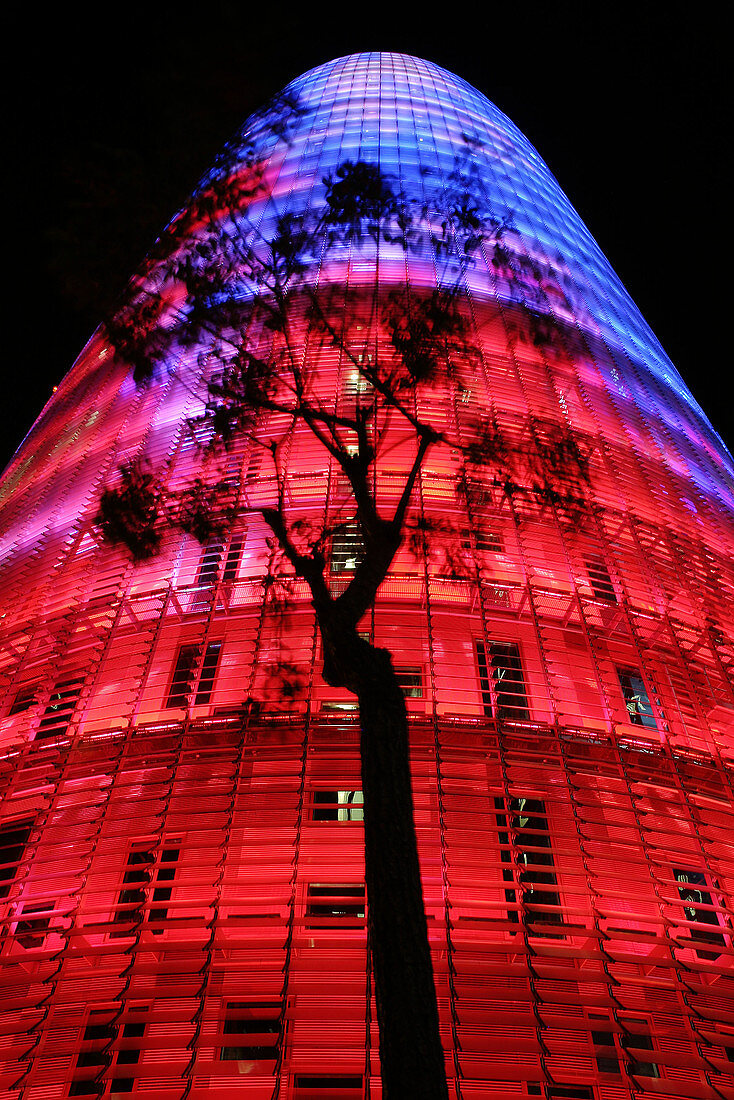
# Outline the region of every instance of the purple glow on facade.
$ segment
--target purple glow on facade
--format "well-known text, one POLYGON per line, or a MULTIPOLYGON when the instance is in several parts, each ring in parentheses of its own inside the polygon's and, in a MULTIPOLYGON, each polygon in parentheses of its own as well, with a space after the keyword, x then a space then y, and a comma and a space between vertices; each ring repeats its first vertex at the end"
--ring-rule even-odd
MULTIPOLYGON (((223 233, 268 241, 280 214, 319 209, 326 175, 348 159, 378 164, 399 189, 422 195, 430 222, 433 199, 464 172, 487 213, 505 228, 501 242, 483 246, 465 279, 482 351, 456 410, 443 390, 425 413, 440 428, 489 411, 516 453, 541 461, 553 432, 572 432, 590 470, 579 518, 570 519, 551 490, 516 492, 487 472, 466 499, 456 497, 456 464, 448 449, 431 455, 419 475, 416 500, 425 517, 450 517, 466 567, 460 575, 428 553, 417 563, 401 551, 366 623, 372 639, 390 649, 406 684, 424 888, 452 1100, 530 1098, 734 1097, 732 944, 734 699, 734 467, 731 457, 539 155, 507 117, 460 78, 411 56, 374 53, 337 59, 292 82, 304 110, 287 142, 270 135, 257 168, 230 172, 231 189, 256 196, 215 214, 223 233)), ((94 521, 102 491, 124 463, 142 457, 175 492, 195 475, 201 457, 190 421, 202 410, 208 364, 199 347, 175 347, 160 378, 139 388, 98 331, 46 406, 0 483, 0 793, 0 917, 8 931, 2 950, 0 1034, 9 1036, 10 1055, 0 1054, 0 1100, 135 1093, 188 1100, 218 1095, 295 1100, 381 1096, 364 916, 357 729, 350 697, 323 684, 315 618, 305 586, 294 586, 287 614, 287 658, 306 686, 299 698, 284 699, 268 670, 278 660, 269 533, 256 509, 274 499, 275 476, 245 444, 220 459, 217 476, 232 485, 234 516, 226 536, 204 548, 179 530, 167 533, 160 556, 138 565, 102 540, 94 521), (313 916, 325 889, 345 921, 315 931, 313 916)), ((435 252, 411 253, 382 240, 378 248, 337 246, 307 269, 313 287, 430 289, 452 276, 435 252)), ((333 465, 310 439, 296 435, 286 464, 292 516, 347 517, 333 465)), ((354 398, 349 364, 320 348, 313 381, 326 403, 354 398)), ((173 325, 183 307, 181 289, 152 260, 138 279, 162 294, 157 326, 173 325)), ((172 224, 196 239, 217 167, 172 224)), ((386 500, 407 464, 398 433, 389 460, 375 475, 386 500)), ((253 295, 248 273, 240 270, 226 290, 232 302, 253 295)), ((264 124, 260 117, 231 146, 247 148, 264 124)), ((347 543, 330 583, 351 567, 347 543)))

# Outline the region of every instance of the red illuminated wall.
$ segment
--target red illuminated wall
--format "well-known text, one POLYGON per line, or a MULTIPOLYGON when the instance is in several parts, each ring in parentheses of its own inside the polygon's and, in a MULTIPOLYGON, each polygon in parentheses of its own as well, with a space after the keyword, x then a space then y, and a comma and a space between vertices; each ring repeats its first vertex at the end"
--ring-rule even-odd
MULTIPOLYGON (((268 226, 274 203, 318 202, 322 176, 349 156, 375 159, 405 187, 447 178, 463 133, 472 131, 477 171, 498 219, 513 213, 502 251, 485 247, 466 279, 479 347, 470 382, 459 394, 441 382, 422 414, 457 431, 488 412, 514 460, 513 481, 485 471, 457 495, 458 458, 448 448, 431 450, 415 487, 415 514, 450 524, 452 546, 400 552, 363 627, 393 654, 409 710, 417 830, 450 1093, 453 1098, 734 1098, 734 984, 732 972, 734 665, 734 477, 731 458, 539 157, 505 116, 457 77, 411 57, 367 53, 324 65, 294 83, 308 108, 290 144, 276 144, 267 155, 261 226, 268 226), (586 465, 557 460, 556 439, 573 439, 586 465)), ((233 519, 227 534, 204 547, 179 531, 168 531, 160 555, 141 565, 103 541, 95 521, 101 491, 121 464, 142 455, 173 493, 199 471, 201 453, 191 427, 203 365, 193 348, 149 387, 137 387, 99 330, 54 396, 1 481, 0 672, 0 1100, 40 1100, 83 1095, 353 1100, 381 1095, 371 969, 366 937, 358 720, 352 696, 326 687, 310 593, 294 582, 285 605, 276 596, 274 552, 257 508, 274 500, 275 478, 262 451, 241 442, 222 458, 216 475, 231 484, 233 519), (300 689, 292 696, 273 669, 285 661, 300 689)), ((285 465, 290 518, 348 519, 348 486, 305 428, 294 434, 285 465)), ((437 281, 435 256, 407 257, 381 244, 379 261, 352 251, 318 271, 326 285, 431 287, 437 281)), ((348 409, 357 382, 334 348, 320 349, 315 365, 321 398, 348 409)), ((376 472, 379 500, 395 499, 412 459, 397 429, 376 472)), ((326 567, 333 592, 352 575, 348 531, 326 567)), ((199 230, 194 201, 186 231, 199 230)))

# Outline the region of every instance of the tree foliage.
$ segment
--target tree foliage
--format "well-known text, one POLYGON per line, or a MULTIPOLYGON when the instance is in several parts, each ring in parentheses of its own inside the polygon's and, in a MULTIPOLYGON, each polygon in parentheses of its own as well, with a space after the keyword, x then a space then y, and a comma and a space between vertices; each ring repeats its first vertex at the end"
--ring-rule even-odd
MULTIPOLYGON (((357 630, 404 540, 413 554, 429 543, 442 549, 446 568, 456 573, 468 568, 447 525, 412 510, 416 480, 430 448, 445 445, 459 458, 458 491, 467 493, 478 467, 489 467, 506 495, 553 493, 542 470, 584 469, 584 456, 574 439, 538 428, 534 445, 522 454, 486 416, 477 421, 459 398, 469 392, 480 352, 465 286, 479 250, 509 271, 516 260, 505 239, 512 219, 494 215, 476 165, 478 142, 469 136, 447 181, 424 177, 416 194, 407 194, 374 163, 345 160, 326 176, 309 200, 286 206, 272 194, 268 157, 287 148, 301 105, 282 99, 256 119, 252 132, 235 142, 200 188, 188 210, 171 223, 106 327, 111 346, 143 386, 195 355, 203 380, 197 426, 208 428, 211 439, 201 456, 201 474, 186 490, 166 496, 162 481, 138 465, 127 465, 101 498, 98 521, 107 539, 126 545, 137 562, 155 554, 167 527, 175 524, 205 543, 231 520, 231 501, 212 473, 217 454, 243 441, 261 451, 276 485, 271 502, 257 508, 272 533, 274 571, 306 581, 320 630, 326 682, 355 692, 360 703, 369 916, 375 966, 384 1096, 446 1096, 412 813, 405 703, 388 653, 371 645, 357 630), (285 454, 295 433, 306 429, 323 449, 347 490, 342 509, 328 521, 289 514, 285 454), (386 297, 378 274, 381 261, 403 257, 404 263, 428 258, 436 265, 431 285, 394 285, 386 297), (389 507, 377 497, 375 470, 398 438, 411 444, 401 483, 389 507), (326 568, 329 543, 346 525, 356 530, 360 548, 346 581, 333 588, 326 568), (319 386, 319 363, 330 348, 354 378, 350 400, 336 401, 319 386), (374 279, 348 289, 340 272, 355 256, 374 265, 374 279), (394 925, 412 928, 411 943, 395 943, 394 925)), ((269 672, 287 702, 301 691, 298 671, 285 655, 269 672)))

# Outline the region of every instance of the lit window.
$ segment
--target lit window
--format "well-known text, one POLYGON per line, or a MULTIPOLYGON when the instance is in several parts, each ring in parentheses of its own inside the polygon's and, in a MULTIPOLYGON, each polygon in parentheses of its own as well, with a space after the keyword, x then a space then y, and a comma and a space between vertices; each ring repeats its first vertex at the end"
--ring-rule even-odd
POLYGON ((396 676, 401 690, 403 694, 406 698, 423 698, 423 691, 422 672, 420 668, 399 667, 395 669, 396 676))
POLYGON ((333 533, 331 544, 331 573, 354 571, 363 559, 364 550, 362 538, 357 524, 351 522, 333 533))
POLYGON ((650 700, 643 680, 638 670, 633 669, 617 668, 617 673, 626 708, 628 712, 630 723, 651 728, 656 728, 656 721, 652 711, 650 700))
MULTIPOLYGON (((344 393, 345 397, 357 397, 369 393, 372 388, 371 384, 357 368, 347 370, 344 380, 344 393)), ((371 356, 367 356, 367 362, 371 361, 371 356)))
POLYGON ((281 1033, 281 1020, 282 1006, 280 1001, 259 1003, 249 1002, 229 1002, 226 1006, 226 1013, 222 1029, 223 1035, 237 1037, 234 1041, 223 1044, 219 1051, 219 1060, 230 1061, 278 1061, 281 1033))
POLYGON ((312 929, 329 928, 339 925, 355 926, 363 923, 366 911, 365 888, 363 884, 329 884, 313 883, 308 885, 306 908, 307 926, 312 929))
POLYGON ((499 718, 514 720, 528 720, 529 710, 522 665, 518 646, 513 643, 490 642, 487 646, 483 641, 476 641, 476 649, 480 687, 485 715, 491 717, 495 715, 499 718))
MULTIPOLYGON (((686 869, 674 868, 673 873, 678 886, 678 893, 684 905, 684 914, 687 921, 694 922, 698 926, 690 929, 690 940, 700 943, 725 946, 725 940, 717 914, 713 908, 714 904, 707 877, 703 872, 686 869)), ((698 949, 696 953, 698 957, 708 959, 718 958, 720 952, 698 949)))
POLYGON ((349 790, 322 789, 313 792, 312 809, 312 821, 364 821, 363 792, 355 789, 349 790))

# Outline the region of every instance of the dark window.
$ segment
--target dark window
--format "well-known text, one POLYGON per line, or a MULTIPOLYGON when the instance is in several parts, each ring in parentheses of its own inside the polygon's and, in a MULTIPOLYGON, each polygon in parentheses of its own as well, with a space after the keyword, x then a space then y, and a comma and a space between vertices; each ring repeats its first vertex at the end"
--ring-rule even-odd
POLYGON ((352 790, 322 789, 313 792, 312 807, 312 821, 364 821, 363 795, 361 790, 352 790))
POLYGON ((403 667, 395 669, 396 676, 403 695, 407 698, 423 698, 423 693, 422 672, 420 668, 407 668, 403 667))
POLYGON ((186 708, 196 685, 196 690, 193 705, 205 705, 210 702, 222 647, 221 640, 208 643, 203 658, 200 662, 201 647, 197 645, 183 645, 179 649, 168 693, 166 707, 171 708, 186 708))
POLYGON ((243 533, 234 536, 231 541, 226 557, 222 577, 224 583, 232 583, 236 581, 240 563, 245 543, 246 535, 243 533))
POLYGON ((620 1070, 613 1032, 605 1030, 593 1030, 592 1035, 595 1051, 596 1062, 599 1070, 605 1072, 619 1074, 620 1070))
POLYGON ((355 570, 362 560, 364 552, 362 537, 357 524, 348 524, 333 533, 331 545, 331 572, 336 573, 355 570))
POLYGON ((529 720, 529 710, 522 665, 518 646, 513 643, 490 642, 486 646, 483 641, 477 641, 476 648, 480 686, 485 715, 489 717, 496 715, 500 719, 529 720))
POLYGON ((183 645, 179 649, 167 699, 167 707, 187 707, 188 698, 192 690, 199 651, 199 645, 183 645))
MULTIPOLYGON (((684 905, 684 912, 686 920, 707 926, 692 928, 690 932, 691 940, 700 943, 725 946, 725 940, 720 928, 719 918, 713 908, 713 899, 704 872, 678 868, 674 868, 673 873, 678 886, 678 893, 684 905)), ((716 959, 721 952, 698 949, 696 953, 699 958, 716 959)))
MULTIPOLYGON (((646 1051, 651 1051, 655 1049, 651 1038, 648 1034, 637 1032, 622 1036, 621 1043, 625 1050, 646 1051)), ((633 1056, 628 1054, 629 1060, 629 1071, 636 1076, 643 1076, 656 1078, 660 1076, 657 1064, 648 1060, 638 1059, 637 1055, 633 1056)))
POLYGON ((324 1100, 325 1096, 338 1100, 355 1100, 362 1097, 363 1080, 361 1075, 309 1075, 297 1074, 294 1081, 295 1091, 294 1100, 324 1100))
POLYGON ((221 653, 222 643, 218 641, 209 643, 203 658, 197 691, 194 701, 195 706, 205 705, 210 702, 219 661, 221 653))
MULTIPOLYGON (((501 798, 495 798, 496 817, 503 865, 503 881, 514 884, 515 879, 512 868, 513 858, 518 870, 518 881, 521 887, 523 920, 537 924, 561 924, 560 903, 548 824, 544 801, 522 797, 509 800, 509 805, 501 798)), ((514 885, 505 888, 505 896, 509 906, 516 906, 517 896, 514 885)), ((515 909, 509 910, 509 919, 516 922, 519 918, 515 909)), ((552 933, 535 933, 539 935, 552 935, 552 933)))
POLYGON ((213 541, 208 543, 203 552, 200 560, 196 583, 197 586, 209 586, 215 583, 223 551, 223 545, 221 541, 213 541))
POLYGON ((54 688, 39 724, 36 740, 60 736, 66 732, 70 723, 83 686, 84 678, 78 676, 57 682, 54 688))
POLYGON ((592 591, 597 599, 609 603, 617 603, 616 593, 608 570, 603 560, 597 557, 589 557, 584 559, 592 591))
MULTIPOLYGON (((155 861, 154 852, 134 849, 129 853, 123 880, 124 885, 118 896, 114 922, 120 924, 138 924, 142 919, 142 907, 146 899, 145 888, 150 884, 151 868, 155 861)), ((113 935, 129 935, 132 929, 113 933, 113 935)))
MULTIPOLYGON (((144 917, 143 908, 146 902, 148 889, 152 886, 151 903, 168 902, 172 895, 172 886, 180 853, 179 847, 166 847, 161 852, 160 859, 156 860, 155 852, 149 850, 135 849, 130 851, 123 879, 124 885, 118 896, 116 912, 114 918, 115 923, 138 924, 144 917)), ((152 923, 166 920, 168 913, 167 906, 151 904, 149 918, 152 923)), ((118 936, 131 934, 132 929, 112 933, 118 936)), ((163 929, 153 928, 154 934, 161 934, 163 929)))
MULTIPOLYGON (((474 545, 477 551, 484 552, 502 552, 504 548, 503 542, 501 536, 497 533, 486 529, 484 530, 475 528, 473 531, 474 545)), ((472 550, 472 545, 471 531, 467 530, 463 530, 461 538, 461 544, 463 549, 472 550)))
POLYGON ((366 913, 365 888, 363 884, 328 884, 312 883, 308 887, 306 910, 307 926, 311 928, 329 928, 339 925, 357 926, 362 924, 366 913))
POLYGON ((53 903, 47 903, 24 905, 22 912, 22 918, 18 920, 16 927, 16 939, 23 947, 30 948, 42 945, 45 938, 45 933, 49 927, 51 918, 48 911, 53 908, 53 903), (41 917, 32 915, 42 912, 47 914, 41 917))
POLYGON ((38 699, 39 683, 34 683, 20 688, 15 695, 8 713, 12 716, 24 712, 29 709, 37 703, 38 699))
POLYGON ((592 1089, 588 1087, 563 1085, 548 1086, 546 1092, 548 1100, 593 1100, 594 1095, 592 1089))
POLYGON ((226 1013, 223 1025, 223 1034, 238 1037, 235 1043, 221 1045, 219 1054, 220 1060, 248 1061, 267 1060, 275 1062, 278 1058, 281 1034, 281 1017, 282 1007, 280 1002, 253 1003, 249 1002, 229 1002, 226 1007, 226 1013))
MULTIPOLYGON (((86 1027, 82 1039, 81 1050, 77 1058, 75 1069, 91 1069, 90 1076, 72 1081, 68 1096, 103 1094, 105 1084, 92 1080, 104 1068, 116 1069, 121 1066, 136 1065, 140 1059, 142 1045, 140 1041, 145 1035, 145 1023, 129 1022, 120 1026, 114 1023, 107 1024, 91 1023, 86 1027), (112 1049, 117 1039, 119 1050, 112 1049)), ((112 1077, 110 1084, 111 1094, 133 1092, 136 1078, 120 1075, 112 1077)), ((138 1014, 146 1009, 130 1008, 130 1014, 138 1014)), ((91 1017, 103 1015, 94 1012, 91 1017)))
POLYGON ((633 669, 617 668, 619 681, 630 723, 651 728, 656 728, 656 721, 652 711, 650 700, 643 680, 638 670, 633 669))
POLYGON ((111 1060, 108 1050, 109 1046, 116 1036, 116 1026, 101 1022, 99 1018, 109 1014, 93 1011, 90 1015, 90 1020, 83 1033, 80 1052, 77 1057, 74 1069, 75 1075, 69 1086, 68 1095, 73 1096, 101 1095, 104 1091, 104 1084, 94 1079, 111 1060), (76 1070, 89 1070, 85 1075, 77 1075, 76 1070))
MULTIPOLYGON (((160 861, 152 874, 152 881, 155 885, 152 894, 152 903, 170 901, 172 894, 172 885, 158 885, 164 883, 172 883, 176 873, 176 866, 180 852, 180 848, 165 848, 161 853, 160 861)), ((166 920, 168 916, 168 908, 154 905, 150 910, 150 922, 160 922, 166 920)), ((164 929, 158 928, 153 928, 154 934, 161 934, 164 929)))
POLYGON ((18 871, 18 865, 21 861, 31 833, 32 823, 28 821, 18 821, 4 825, 0 830, 0 900, 8 896, 18 871))

